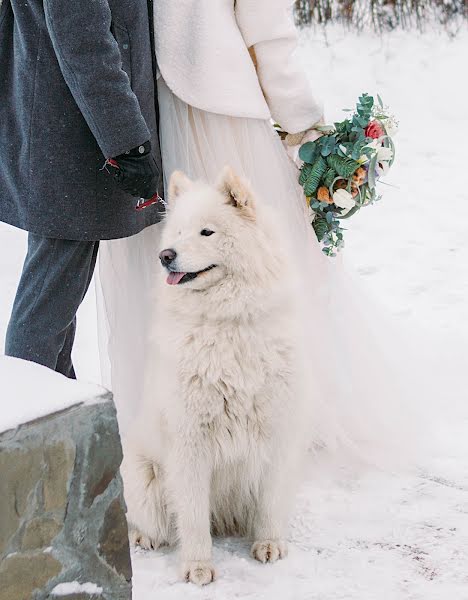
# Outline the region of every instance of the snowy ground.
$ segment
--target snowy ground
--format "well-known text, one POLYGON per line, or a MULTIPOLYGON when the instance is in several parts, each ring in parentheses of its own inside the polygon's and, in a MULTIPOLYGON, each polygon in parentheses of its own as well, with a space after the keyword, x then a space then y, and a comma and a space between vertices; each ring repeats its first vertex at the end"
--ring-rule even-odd
MULTIPOLYGON (((466 60, 468 52, 468 37, 465 33, 453 41, 439 34, 398 33, 381 37, 366 35, 356 36, 337 28, 326 33, 308 32, 302 38, 301 53, 315 86, 326 103, 328 119, 339 118, 339 108, 350 107, 360 91, 379 92, 399 117, 401 130, 397 139, 398 159, 387 181, 397 187, 386 187, 384 201, 356 217, 347 238, 346 259, 408 330, 414 324, 444 335, 448 345, 458 347, 468 333, 468 243, 468 194, 466 190, 466 142, 468 131, 466 60)), ((289 531, 290 557, 274 567, 255 564, 248 556, 248 544, 238 540, 216 540, 214 554, 219 576, 216 583, 203 590, 178 582, 175 553, 168 551, 134 554, 134 600, 230 599, 281 600, 468 600, 468 405, 465 409, 466 389, 455 382, 446 391, 447 422, 440 422, 440 437, 446 441, 443 450, 427 458, 425 470, 417 475, 392 475, 348 469, 311 471, 300 493, 289 531)), ((4 333, 24 250, 24 234, 0 225, 0 291, 0 338, 4 333)), ((98 382, 99 374, 96 345, 94 298, 90 293, 80 313, 76 363, 82 378, 98 382)))

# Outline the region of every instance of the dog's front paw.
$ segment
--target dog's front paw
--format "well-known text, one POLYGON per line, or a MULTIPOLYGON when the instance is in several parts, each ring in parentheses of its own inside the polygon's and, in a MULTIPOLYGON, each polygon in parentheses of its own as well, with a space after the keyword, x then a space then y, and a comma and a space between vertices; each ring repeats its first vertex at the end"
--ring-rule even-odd
POLYGON ((254 542, 251 549, 251 555, 257 560, 263 563, 272 563, 287 556, 287 543, 281 540, 263 540, 254 542))
POLYGON ((210 561, 188 561, 183 564, 183 576, 186 582, 191 582, 199 586, 207 585, 215 580, 215 574, 214 567, 210 561))

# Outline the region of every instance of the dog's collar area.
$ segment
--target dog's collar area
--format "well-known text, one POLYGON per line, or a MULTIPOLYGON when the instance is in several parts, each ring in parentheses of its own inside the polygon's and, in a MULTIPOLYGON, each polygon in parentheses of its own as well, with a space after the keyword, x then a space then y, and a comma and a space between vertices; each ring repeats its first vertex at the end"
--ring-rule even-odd
POLYGON ((177 273, 169 269, 168 272, 169 272, 167 282, 172 285, 179 285, 191 281, 195 279, 200 275, 209 271, 218 266, 214 264, 206 268, 197 272, 177 273), (182 277, 177 277, 177 275, 182 275, 182 277))

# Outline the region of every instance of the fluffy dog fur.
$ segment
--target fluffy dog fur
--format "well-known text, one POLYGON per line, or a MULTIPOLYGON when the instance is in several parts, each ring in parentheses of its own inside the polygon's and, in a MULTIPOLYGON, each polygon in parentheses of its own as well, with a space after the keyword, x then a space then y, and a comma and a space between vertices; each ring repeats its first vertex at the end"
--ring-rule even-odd
POLYGON ((169 269, 179 272, 201 274, 177 285, 166 284, 167 270, 162 268, 156 301, 158 312, 154 325, 154 345, 146 371, 146 389, 142 412, 124 443, 123 473, 131 540, 148 549, 179 541, 184 579, 203 586, 215 578, 211 555, 212 534, 248 536, 252 541, 252 556, 265 564, 286 556, 287 550, 284 535, 297 470, 304 447, 304 428, 307 423, 301 372, 301 355, 298 342, 293 270, 294 262, 282 246, 281 235, 270 213, 255 199, 248 185, 226 168, 216 186, 190 181, 184 174, 175 172, 170 182, 169 199, 170 208, 160 249, 172 249, 178 254, 169 269))

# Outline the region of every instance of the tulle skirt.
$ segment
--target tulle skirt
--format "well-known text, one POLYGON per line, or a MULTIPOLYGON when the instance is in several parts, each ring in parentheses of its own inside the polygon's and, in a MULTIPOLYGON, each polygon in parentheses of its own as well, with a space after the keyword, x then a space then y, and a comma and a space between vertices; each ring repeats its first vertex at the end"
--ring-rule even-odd
MULTIPOLYGON (((382 316, 370 294, 345 269, 340 259, 329 258, 324 255, 312 229, 303 193, 297 182, 297 169, 290 161, 279 138, 269 122, 207 113, 189 106, 173 95, 164 82, 159 80, 160 124, 163 163, 166 177, 178 168, 193 178, 215 181, 223 167, 227 164, 249 180, 258 197, 280 215, 285 241, 293 246, 293 253, 301 274, 300 293, 303 307, 300 317, 307 355, 312 415, 310 426, 311 447, 332 449, 345 448, 365 457, 374 458, 378 447, 402 447, 413 434, 409 430, 415 427, 414 398, 422 393, 421 384, 407 346, 396 334, 394 326, 382 316)), ((158 224, 131 238, 104 242, 101 247, 99 270, 100 281, 99 312, 103 383, 114 392, 121 430, 125 431, 139 407, 143 394, 144 369, 151 367, 148 336, 155 303, 153 284, 158 266, 159 237, 162 224, 158 224)))

